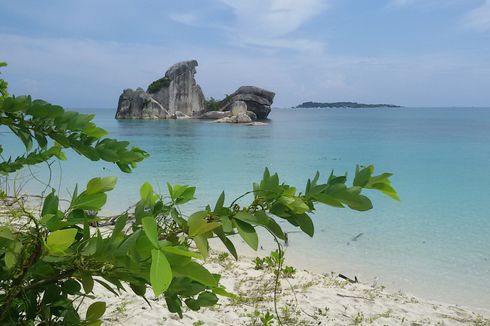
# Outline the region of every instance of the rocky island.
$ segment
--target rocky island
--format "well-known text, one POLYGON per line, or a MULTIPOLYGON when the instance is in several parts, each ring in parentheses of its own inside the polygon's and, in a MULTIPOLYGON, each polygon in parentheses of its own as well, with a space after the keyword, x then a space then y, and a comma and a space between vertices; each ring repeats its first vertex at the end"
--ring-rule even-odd
POLYGON ((308 101, 310 102, 304 102, 294 108, 401 108, 402 106, 395 105, 389 104, 366 104, 354 102, 336 102, 326 103, 318 102, 314 102, 308 101))
POLYGON ((217 122, 234 123, 252 123, 257 120, 266 120, 271 109, 275 93, 255 86, 241 86, 233 93, 220 101, 213 100, 212 105, 208 105, 201 88, 195 80, 196 68, 199 63, 195 60, 190 60, 177 63, 170 67, 163 77, 151 83, 145 92, 143 88, 131 89, 125 89, 120 96, 115 117, 117 119, 186 119, 190 118, 201 119, 211 119, 217 122))

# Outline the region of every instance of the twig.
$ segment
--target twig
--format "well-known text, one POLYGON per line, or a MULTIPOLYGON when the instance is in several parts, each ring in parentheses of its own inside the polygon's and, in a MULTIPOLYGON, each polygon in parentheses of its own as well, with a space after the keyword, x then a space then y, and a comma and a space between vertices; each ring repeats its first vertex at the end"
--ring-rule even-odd
POLYGON ((350 298, 361 299, 373 302, 375 301, 373 299, 357 296, 345 295, 337 293, 337 296, 345 298, 350 298))

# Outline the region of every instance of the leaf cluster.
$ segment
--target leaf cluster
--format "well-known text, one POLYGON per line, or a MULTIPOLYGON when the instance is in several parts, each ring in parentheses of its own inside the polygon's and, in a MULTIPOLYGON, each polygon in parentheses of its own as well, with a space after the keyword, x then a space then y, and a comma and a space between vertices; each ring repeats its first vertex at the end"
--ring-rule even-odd
MULTIPOLYGON (((277 239, 285 240, 286 236, 278 221, 282 220, 313 237, 314 227, 311 216, 317 204, 349 208, 360 211, 372 208, 371 200, 361 192, 365 189, 378 190, 397 200, 398 196, 390 183, 390 174, 373 175, 374 166, 357 167, 352 186, 347 186, 347 177, 331 175, 321 184, 319 172, 307 182, 304 193, 297 192, 296 188, 279 180, 279 176, 265 169, 262 179, 253 185, 253 189, 227 204, 224 191, 213 206, 209 205, 189 216, 182 213, 182 206, 194 200, 196 188, 192 186, 167 184, 167 195, 157 194, 148 182, 140 187, 140 198, 132 212, 128 211, 118 216, 112 228, 98 227, 104 220, 99 213, 106 203, 108 194, 116 185, 116 177, 92 178, 81 192, 76 186, 67 207, 62 209, 59 198, 53 190, 43 201, 39 213, 33 213, 20 202, 20 214, 14 213, 12 208, 5 213, 9 217, 0 223, 0 324, 100 325, 106 308, 105 303, 98 300, 93 285, 98 284, 117 296, 123 291, 131 291, 147 302, 147 288, 151 288, 154 296, 165 300, 169 311, 182 315, 185 307, 195 310, 216 305, 220 296, 236 298, 220 284, 220 275, 212 273, 203 265, 210 249, 210 239, 219 239, 234 258, 239 259, 233 240, 240 236, 252 249, 257 250, 259 243, 257 228, 263 228, 277 239), (82 318, 79 310, 80 302, 86 299, 93 301, 82 318)), ((0 101, 0 124, 9 128, 23 144, 27 153, 14 158, 2 159, 0 163, 0 173, 7 174, 54 158, 65 159, 63 150, 68 148, 93 161, 102 160, 115 163, 121 170, 128 172, 148 154, 136 147, 130 148, 128 142, 105 138, 106 131, 93 124, 93 116, 67 111, 60 107, 41 100, 33 100, 28 96, 13 97, 5 96, 0 101)), ((271 254, 271 264, 282 264, 283 256, 271 254)))
MULTIPOLYGON (((92 114, 83 114, 76 112, 65 111, 61 106, 51 104, 42 100, 32 100, 30 96, 8 96, 6 89, 6 83, 0 78, 0 125, 6 126, 23 144, 26 153, 15 157, 4 158, 0 163, 0 174, 8 174, 19 170, 26 166, 33 165, 48 161, 53 158, 62 160, 66 159, 64 149, 72 149, 77 153, 93 161, 101 160, 114 163, 124 172, 129 172, 149 154, 136 147, 130 147, 129 142, 106 138, 107 131, 99 127, 92 121, 96 117, 92 114)), ((0 144, 0 155, 5 151, 0 144)), ((5 65, 0 62, 0 67, 5 65)))
POLYGON ((153 94, 157 92, 163 88, 166 88, 170 86, 171 80, 169 77, 166 76, 154 81, 148 86, 147 91, 149 93, 153 94))

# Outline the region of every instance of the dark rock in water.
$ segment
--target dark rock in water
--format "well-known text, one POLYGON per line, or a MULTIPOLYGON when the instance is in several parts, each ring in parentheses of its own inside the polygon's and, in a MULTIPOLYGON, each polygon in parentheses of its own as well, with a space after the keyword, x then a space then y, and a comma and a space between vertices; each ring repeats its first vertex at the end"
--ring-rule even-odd
POLYGON ((266 119, 271 110, 271 106, 275 95, 275 93, 258 87, 250 86, 242 86, 233 93, 225 102, 220 111, 230 111, 232 108, 234 103, 239 101, 243 101, 246 105, 246 110, 254 113, 257 119, 266 119))
POLYGON ((141 88, 135 90, 129 89, 125 89, 119 98, 118 107, 116 114, 116 119, 165 119, 169 117, 168 111, 158 102, 154 99, 141 88))
POLYGON ((196 70, 198 64, 196 60, 190 60, 177 63, 170 67, 163 78, 155 81, 149 85, 147 92, 140 88, 135 91, 127 88, 120 97, 116 114, 116 119, 156 119, 179 118, 186 116, 192 117, 203 112, 204 108, 204 96, 200 87, 197 83, 194 77, 196 70), (179 115, 175 115, 178 111, 179 115))

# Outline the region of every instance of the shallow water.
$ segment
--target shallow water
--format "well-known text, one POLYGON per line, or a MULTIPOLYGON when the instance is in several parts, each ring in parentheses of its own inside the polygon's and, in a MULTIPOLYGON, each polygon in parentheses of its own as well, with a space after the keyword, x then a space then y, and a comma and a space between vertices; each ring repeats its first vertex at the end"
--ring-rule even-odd
MULTIPOLYGON (((490 204, 488 200, 490 192, 490 109, 458 108, 406 108, 402 109, 273 109, 269 126, 253 127, 196 121, 115 121, 113 110, 86 110, 97 114, 97 122, 110 132, 111 137, 129 140, 152 154, 131 174, 120 173, 115 166, 99 163, 94 165, 77 158, 62 164, 62 190, 71 189, 76 182, 83 184, 91 177, 98 175, 118 175, 118 187, 110 196, 109 209, 118 210, 137 200, 139 185, 148 180, 165 190, 165 182, 196 185, 198 189, 196 207, 214 202, 221 191, 226 190, 229 199, 251 189, 251 183, 260 179, 264 166, 280 173, 281 178, 302 189, 306 180, 318 170, 326 177, 333 168, 339 174, 353 171, 356 164, 375 164, 377 172, 394 172, 393 182, 402 200, 400 204, 378 194, 371 194, 375 206, 373 210, 363 213, 331 208, 320 208, 315 216, 316 235, 312 240, 297 233, 291 233, 288 255, 306 268, 318 271, 336 271, 358 276, 361 281, 372 281, 377 276, 380 283, 432 299, 484 308, 490 308, 490 204), (362 233, 355 242, 351 239, 362 233)), ((39 176, 46 180, 45 169, 38 169, 39 176)), ((58 165, 52 165, 53 174, 59 174, 58 165)), ((54 178, 51 184, 58 185, 58 179, 54 178)))

